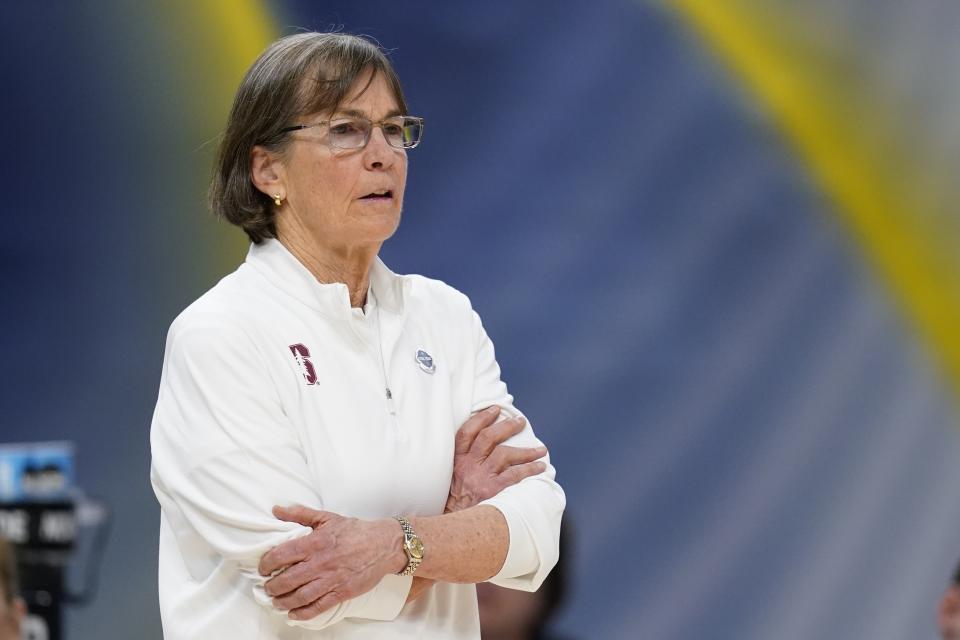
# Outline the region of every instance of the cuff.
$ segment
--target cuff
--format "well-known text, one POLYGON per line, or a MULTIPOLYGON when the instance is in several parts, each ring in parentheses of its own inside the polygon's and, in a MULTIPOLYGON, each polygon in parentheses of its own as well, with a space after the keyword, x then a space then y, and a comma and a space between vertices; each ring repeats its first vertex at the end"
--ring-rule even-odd
POLYGON ((497 574, 490 578, 490 582, 523 576, 535 572, 539 565, 539 556, 532 538, 521 516, 514 507, 499 499, 499 495, 479 503, 495 507, 501 512, 507 523, 509 535, 508 551, 503 565, 497 574))
POLYGON ((405 604, 412 585, 412 576, 391 575, 384 576, 376 587, 351 601, 349 617, 352 617, 383 621, 391 621, 397 617, 405 604))
POLYGON ((382 621, 391 621, 397 617, 405 604, 412 584, 412 577, 387 575, 371 590, 353 599, 343 602, 311 619, 297 621, 289 619, 285 612, 273 607, 272 600, 266 593, 262 584, 253 586, 254 599, 261 605, 269 609, 277 616, 283 616, 285 623, 289 626, 316 630, 326 628, 346 618, 357 618, 382 621))

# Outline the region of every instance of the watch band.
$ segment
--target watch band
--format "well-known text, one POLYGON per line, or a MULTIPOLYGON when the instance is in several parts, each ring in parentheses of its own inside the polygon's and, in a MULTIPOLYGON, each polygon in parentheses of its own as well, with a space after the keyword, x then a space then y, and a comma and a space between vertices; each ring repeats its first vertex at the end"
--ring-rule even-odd
POLYGON ((404 576, 412 576, 416 571, 422 562, 425 549, 420 539, 414 531, 409 521, 402 516, 394 516, 399 523, 403 531, 404 536, 403 549, 407 556, 408 562, 407 566, 397 575, 404 576))

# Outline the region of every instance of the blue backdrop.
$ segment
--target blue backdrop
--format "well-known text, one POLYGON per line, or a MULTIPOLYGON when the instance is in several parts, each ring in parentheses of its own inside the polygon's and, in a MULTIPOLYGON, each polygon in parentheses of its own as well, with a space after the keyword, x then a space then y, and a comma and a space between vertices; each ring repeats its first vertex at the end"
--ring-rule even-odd
MULTIPOLYGON (((947 388, 820 194, 777 131, 672 14, 652 4, 611 0, 547 5, 532 3, 277 2, 267 5, 281 32, 336 27, 371 35, 390 50, 414 113, 426 117, 425 141, 412 154, 403 223, 382 254, 392 269, 440 278, 469 294, 496 345, 505 380, 553 455, 576 534, 571 598, 557 622, 558 630, 578 638, 933 638, 934 603, 960 553, 960 449, 947 388)), ((160 638, 156 593, 156 544, 159 510, 149 485, 149 429, 167 326, 179 311, 243 258, 241 232, 207 219, 202 199, 214 130, 196 124, 195 110, 206 107, 202 84, 180 94, 173 55, 179 46, 204 50, 202 30, 188 37, 157 17, 161 10, 108 1, 95 8, 52 3, 10 3, 2 20, 7 231, 0 240, 3 298, 2 438, 8 442, 61 439, 76 441, 79 484, 111 505, 115 518, 96 601, 68 612, 69 638, 160 638)))

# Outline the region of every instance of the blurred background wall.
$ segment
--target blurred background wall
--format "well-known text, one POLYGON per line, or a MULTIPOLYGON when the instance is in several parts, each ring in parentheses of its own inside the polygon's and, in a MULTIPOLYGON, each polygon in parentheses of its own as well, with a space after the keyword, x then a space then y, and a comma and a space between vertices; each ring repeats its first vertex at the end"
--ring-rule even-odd
POLYGON ((149 485, 149 429, 167 326, 180 310, 243 260, 243 233, 210 219, 202 202, 216 141, 241 73, 272 38, 301 29, 341 29, 371 35, 391 52, 413 110, 427 119, 424 143, 412 153, 403 224, 382 254, 394 270, 440 277, 470 295, 495 342, 506 381, 552 453, 575 529, 572 594, 555 628, 575 638, 932 638, 935 602, 960 554, 960 437, 956 417, 960 354, 956 175, 960 165, 960 7, 934 0, 606 1, 551 3, 322 2, 267 0, 135 3, 106 0, 97 3, 9 2, 2 7, 5 233, 0 236, 3 300, 0 442, 73 440, 78 485, 111 506, 114 520, 95 601, 67 611, 68 638, 161 638, 156 592, 158 508, 149 485))

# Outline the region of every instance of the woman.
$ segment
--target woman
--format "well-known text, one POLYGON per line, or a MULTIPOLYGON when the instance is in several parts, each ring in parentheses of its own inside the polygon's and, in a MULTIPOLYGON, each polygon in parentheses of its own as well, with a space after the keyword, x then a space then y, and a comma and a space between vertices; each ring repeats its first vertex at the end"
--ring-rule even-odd
POLYGON ((281 39, 268 48, 245 75, 233 105, 211 191, 212 208, 246 232, 253 242, 245 263, 184 311, 171 325, 152 433, 152 481, 162 508, 160 544, 160 603, 167 638, 479 638, 475 583, 485 581, 523 590, 535 590, 555 563, 564 498, 545 453, 500 380, 492 346, 466 297, 438 281, 391 273, 376 256, 398 225, 406 180, 407 152, 419 143, 423 121, 410 116, 396 75, 378 47, 352 35, 307 33, 281 39))

